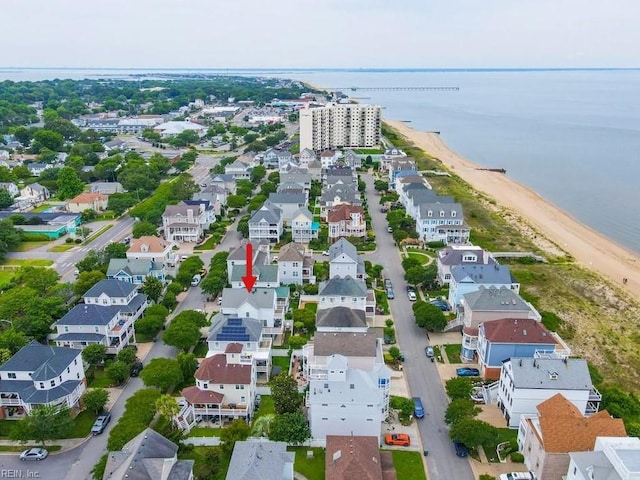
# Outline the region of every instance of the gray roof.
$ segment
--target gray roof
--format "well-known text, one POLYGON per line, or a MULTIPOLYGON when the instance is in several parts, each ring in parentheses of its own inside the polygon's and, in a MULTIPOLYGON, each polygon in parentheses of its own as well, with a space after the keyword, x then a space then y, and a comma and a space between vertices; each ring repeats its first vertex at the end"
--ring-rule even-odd
POLYGON ((101 334, 88 332, 86 333, 64 333, 59 335, 55 337, 55 341, 70 341, 74 342, 81 341, 85 341, 91 343, 102 343, 106 336, 101 334))
POLYGON ((263 220, 271 225, 279 223, 281 219, 281 209, 278 207, 267 202, 265 202, 260 209, 255 212, 250 219, 248 223, 258 223, 263 220))
POLYGON ((354 279, 349 276, 343 278, 335 277, 325 282, 321 282, 319 286, 319 296, 335 296, 358 297, 367 297, 367 288, 364 281, 354 279))
MULTIPOLYGON (((156 480, 165 477, 165 460, 176 458, 178 446, 149 427, 127 443, 121 451, 109 452, 106 466, 103 478, 108 479, 145 480, 156 480)), ((179 460, 171 468, 166 480, 187 480, 192 476, 193 460, 179 460)))
MULTIPOLYGON (((266 265, 254 265, 252 274, 256 276, 258 281, 263 282, 276 282, 278 279, 278 266, 274 264, 270 264, 266 265)), ((231 281, 240 281, 246 274, 246 265, 236 265, 232 267, 231 277, 231 281)))
POLYGON ((292 219, 294 220, 301 214, 305 216, 308 220, 313 221, 313 216, 307 207, 301 207, 296 210, 292 215, 292 219))
POLYGON ((335 354, 343 355, 347 357, 351 356, 358 357, 377 357, 377 344, 378 338, 376 334, 372 332, 363 333, 343 332, 316 332, 313 342, 314 348, 314 354, 317 356, 329 356, 335 354))
POLYGON ((236 441, 227 473, 226 480, 280 480, 289 476, 284 473, 292 470, 296 452, 287 452, 287 443, 264 440, 250 440, 246 441, 236 441))
POLYGON ((366 323, 365 312, 361 310, 357 310, 342 306, 318 310, 316 320, 316 327, 333 327, 342 328, 367 327, 366 323))
POLYGON ((33 372, 31 378, 35 381, 42 381, 51 379, 61 375, 80 353, 79 350, 55 346, 43 345, 35 341, 32 341, 23 347, 6 362, 0 367, 0 371, 5 372, 33 372))
POLYGON ((146 259, 124 259, 114 258, 110 260, 107 272, 107 276, 110 277, 114 276, 121 271, 123 271, 131 276, 142 275, 146 276, 150 274, 151 271, 157 271, 162 270, 162 264, 146 259))
POLYGON ((325 172, 327 176, 340 177, 353 177, 354 171, 351 167, 345 166, 343 167, 331 167, 326 169, 325 172))
MULTIPOLYGON (((229 255, 226 260, 239 260, 246 261, 246 247, 248 243, 252 243, 254 257, 258 251, 261 242, 255 241, 251 241, 243 239, 237 247, 230 251, 229 255)), ((265 244, 269 242, 264 241, 265 244)))
POLYGON ((616 471, 614 466, 603 451, 588 451, 586 452, 570 452, 569 455, 575 464, 577 468, 582 474, 583 478, 592 478, 602 480, 624 480, 616 471), (590 472, 593 472, 593 477, 588 476, 590 472))
POLYGON ((188 205, 184 203, 181 203, 177 205, 167 205, 162 215, 164 217, 181 216, 188 217, 191 211, 191 216, 197 216, 200 211, 199 205, 188 205))
POLYGON ((273 204, 300 204, 304 205, 306 202, 306 195, 303 193, 289 193, 284 191, 282 192, 273 192, 269 194, 268 201, 273 204))
POLYGON ((263 326, 261 321, 253 318, 238 318, 231 316, 221 314, 217 314, 213 319, 213 324, 210 330, 208 338, 209 341, 231 341, 256 342, 260 340, 263 326), (232 327, 231 331, 228 327, 232 327), (237 325, 239 322, 240 326, 237 325))
POLYGON ((212 177, 212 182, 216 182, 233 183, 234 179, 233 175, 229 174, 217 174, 212 177))
POLYGON ((430 201, 426 203, 419 203, 419 215, 421 219, 439 219, 443 221, 454 218, 464 220, 462 205, 458 203, 440 203, 438 199, 435 203, 430 201), (429 211, 432 211, 432 217, 428 216, 429 211), (440 215, 443 213, 444 211, 444 215, 440 215), (455 212, 455 215, 452 213, 455 212))
POLYGON ((280 182, 281 184, 285 183, 306 184, 311 182, 311 175, 307 173, 294 172, 290 171, 291 172, 280 174, 280 182))
POLYGON ((304 256, 305 249, 304 245, 297 243, 293 242, 286 244, 281 247, 278 256, 278 263, 283 262, 289 262, 294 261, 303 262, 305 257, 304 256))
POLYGON ((358 192, 357 191, 357 186, 354 184, 335 184, 325 189, 320 198, 320 202, 332 201, 336 197, 337 197, 343 200, 353 200, 357 199, 358 192))
POLYGON ((111 279, 105 279, 100 281, 86 292, 82 297, 98 297, 104 293, 110 297, 126 297, 136 290, 136 286, 127 282, 111 279))
POLYGON ((509 312, 518 311, 531 311, 531 306, 524 301, 521 297, 509 288, 505 286, 498 288, 493 286, 489 287, 480 286, 479 290, 471 293, 464 294, 463 297, 470 310, 477 311, 505 311, 509 312))
MULTIPOLYGON (((0 392, 7 393, 17 393, 22 401, 28 404, 47 404, 61 399, 72 393, 78 386, 82 382, 78 380, 67 381, 53 388, 47 389, 36 389, 33 381, 26 381, 4 380, 0 383, 0 392)), ((42 380, 49 380, 53 378, 50 377, 42 380)), ((81 350, 74 350, 79 354, 81 350)))
POLYGON ((106 325, 118 315, 122 308, 121 306, 102 306, 95 304, 81 304, 73 307, 69 312, 56 322, 56 325, 106 325))
POLYGON ((470 247, 467 249, 457 247, 455 248, 448 246, 438 252, 438 261, 444 265, 455 266, 453 265, 464 264, 468 265, 475 264, 485 264, 492 265, 496 263, 495 259, 486 250, 475 247, 470 247), (468 255, 474 255, 478 258, 476 262, 467 261, 463 262, 463 257, 468 255))
MULTIPOLYGON (((405 190, 407 198, 411 199, 413 204, 415 205, 439 203, 442 204, 451 204, 455 203, 454 196, 449 196, 437 195, 433 190, 427 189, 417 189, 413 189, 405 190)), ((420 185, 418 184, 409 184, 412 185, 420 185)))
POLYGON ((391 163, 389 168, 394 171, 407 170, 416 170, 416 163, 412 158, 407 157, 407 158, 393 160, 391 163))
POLYGON ((578 358, 559 359, 541 358, 527 358, 511 357, 511 362, 513 382, 516 388, 531 389, 576 390, 586 390, 590 391, 593 387, 586 360, 578 358), (552 378, 552 373, 557 373, 557 379, 552 378))
POLYGON ((143 304, 147 303, 147 295, 143 294, 136 294, 133 298, 129 303, 125 305, 119 306, 121 312, 130 313, 135 313, 143 304))
POLYGON ((329 247, 329 260, 332 261, 337 257, 343 254, 355 261, 357 261, 359 257, 356 247, 343 237, 338 240, 329 247))
POLYGON ((276 293, 273 288, 254 288, 250 293, 244 288, 235 289, 231 288, 224 288, 222 295, 222 308, 237 308, 247 301, 256 308, 271 308, 275 303, 276 293))
POLYGON ((509 285, 507 284, 518 283, 511 273, 509 267, 505 265, 493 264, 495 265, 457 265, 451 268, 451 274, 453 279, 458 283, 494 284, 498 284, 509 285))

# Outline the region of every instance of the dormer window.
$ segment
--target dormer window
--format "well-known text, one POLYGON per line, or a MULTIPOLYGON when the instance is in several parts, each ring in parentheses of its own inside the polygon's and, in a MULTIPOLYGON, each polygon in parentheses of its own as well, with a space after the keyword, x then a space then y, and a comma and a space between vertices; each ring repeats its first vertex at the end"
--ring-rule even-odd
POLYGON ((558 373, 554 371, 550 371, 549 374, 549 379, 552 380, 557 380, 558 378, 558 373))
POLYGON ((452 211, 451 213, 451 217, 456 217, 456 211, 452 211))
POLYGON ((430 210, 429 210, 427 215, 428 217, 432 217, 433 216, 433 212, 430 210))
POLYGON ((440 217, 444 217, 445 215, 445 213, 442 209, 440 212, 440 217))

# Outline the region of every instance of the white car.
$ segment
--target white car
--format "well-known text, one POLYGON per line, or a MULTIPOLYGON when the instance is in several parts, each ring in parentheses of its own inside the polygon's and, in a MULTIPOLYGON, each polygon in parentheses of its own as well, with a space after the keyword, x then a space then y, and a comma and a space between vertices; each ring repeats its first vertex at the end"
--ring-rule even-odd
POLYGON ((499 478, 501 480, 534 480, 535 478, 534 474, 531 472, 513 472, 509 473, 501 474, 499 478))
POLYGON ((394 232, 393 231, 392 227, 388 226, 390 227, 387 227, 387 231, 390 233, 394 232))
POLYGON ((408 292, 408 297, 410 301, 415 301, 417 300, 417 296, 415 292, 411 291, 408 292))
POLYGON ((322 256, 328 256, 330 255, 329 251, 323 251, 322 254, 322 256))

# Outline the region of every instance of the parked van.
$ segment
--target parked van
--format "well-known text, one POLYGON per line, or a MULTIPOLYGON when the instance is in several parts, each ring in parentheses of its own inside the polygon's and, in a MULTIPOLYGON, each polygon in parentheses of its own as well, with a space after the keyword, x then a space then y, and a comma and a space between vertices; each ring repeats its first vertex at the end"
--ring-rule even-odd
POLYGON ((195 274, 197 275, 194 275, 191 281, 191 286, 198 286, 202 278, 200 274, 195 274))
POLYGON ((534 476, 533 472, 510 472, 512 473, 501 474, 499 478, 501 480, 535 480, 535 476, 534 476))
POLYGON ((425 414, 422 402, 420 398, 418 397, 413 397, 414 407, 414 416, 419 419, 423 418, 425 414))

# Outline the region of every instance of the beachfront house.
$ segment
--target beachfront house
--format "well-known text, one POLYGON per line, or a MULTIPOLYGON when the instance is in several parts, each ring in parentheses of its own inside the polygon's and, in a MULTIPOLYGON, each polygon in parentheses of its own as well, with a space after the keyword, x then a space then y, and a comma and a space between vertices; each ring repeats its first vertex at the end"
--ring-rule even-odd
POLYGON ((497 263, 491 253, 477 246, 471 245, 450 245, 438 251, 436 259, 437 267, 437 280, 440 285, 449 285, 451 277, 451 268, 460 265, 492 265, 497 263))
POLYGON ((575 452, 569 453, 570 461, 565 480, 594 480, 594 471, 602 472, 605 477, 617 480, 627 478, 640 477, 640 468, 637 459, 640 454, 640 439, 636 437, 597 437, 593 451, 575 452))
POLYGON ((450 244, 468 244, 470 235, 470 227, 464 222, 463 206, 459 203, 440 203, 437 201, 433 203, 421 203, 416 218, 416 230, 421 241, 426 242, 443 242, 445 245, 450 244))
POLYGON ((458 311, 463 295, 477 291, 483 286, 486 288, 494 287, 496 288, 505 287, 519 294, 520 285, 512 274, 508 266, 495 264, 489 265, 468 265, 462 264, 451 268, 450 288, 448 301, 454 312, 458 311))

